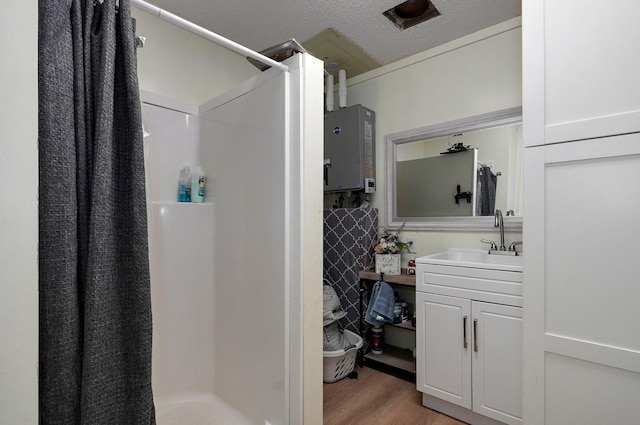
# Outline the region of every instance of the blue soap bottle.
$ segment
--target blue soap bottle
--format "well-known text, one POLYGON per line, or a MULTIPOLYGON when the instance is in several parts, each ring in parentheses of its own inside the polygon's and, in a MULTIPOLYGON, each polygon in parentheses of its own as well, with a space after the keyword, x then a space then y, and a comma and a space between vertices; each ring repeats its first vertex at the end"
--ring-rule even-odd
POLYGON ((189 166, 184 166, 181 170, 179 175, 178 192, 178 202, 191 202, 191 171, 189 166))

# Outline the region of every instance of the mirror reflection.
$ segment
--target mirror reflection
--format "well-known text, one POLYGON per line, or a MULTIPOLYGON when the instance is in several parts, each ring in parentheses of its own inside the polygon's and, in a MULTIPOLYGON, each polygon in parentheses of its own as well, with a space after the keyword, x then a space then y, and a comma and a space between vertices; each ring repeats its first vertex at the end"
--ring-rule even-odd
POLYGON ((475 181, 477 149, 472 149, 453 154, 403 160, 396 161, 396 208, 399 216, 408 217, 468 216, 474 213, 473 207, 476 202, 475 181))
POLYGON ((522 149, 522 124, 518 123, 494 128, 479 130, 399 145, 397 149, 396 172, 396 204, 398 216, 407 217, 474 216, 493 215, 496 207, 504 212, 511 211, 520 216, 522 203, 521 182, 522 167, 520 153, 522 149), (469 198, 461 199, 460 193, 469 194, 469 198))
POLYGON ((427 228, 435 222, 438 227, 448 224, 461 224, 465 227, 474 227, 482 217, 494 216, 495 209, 501 209, 504 215, 522 216, 522 128, 520 107, 403 133, 387 136, 387 168, 388 224, 392 226, 407 223, 408 228, 427 228))

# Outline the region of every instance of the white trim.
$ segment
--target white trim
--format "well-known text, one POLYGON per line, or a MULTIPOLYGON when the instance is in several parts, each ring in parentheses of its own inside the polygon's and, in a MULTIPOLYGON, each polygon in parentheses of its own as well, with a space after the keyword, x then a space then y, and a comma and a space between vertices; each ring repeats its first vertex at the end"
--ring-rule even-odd
POLYGON ((624 134, 636 132, 640 132, 640 111, 633 111, 618 114, 587 119, 578 121, 555 124, 546 126, 545 131, 545 136, 546 144, 558 143, 563 142, 604 137, 617 134, 624 134))
POLYGON ((141 101, 146 104, 152 105, 188 114, 197 115, 198 113, 198 107, 195 105, 179 101, 172 98, 141 89, 140 92, 141 101))
POLYGON ((471 410, 434 396, 422 392, 422 404, 426 407, 470 424, 479 425, 504 425, 504 424, 493 419, 475 412, 471 410))
POLYGON ((449 121, 389 134, 384 138, 398 144, 406 143, 426 138, 435 138, 449 135, 453 132, 467 132, 516 123, 522 121, 522 106, 514 107, 449 121))
POLYGON ((544 7, 544 2, 537 0, 526 1, 522 1, 522 82, 523 108, 526 112, 523 116, 523 143, 525 147, 545 144, 545 96, 544 92, 545 82, 544 7))
POLYGON ((640 147, 638 143, 638 132, 629 134, 607 137, 606 143, 603 143, 602 139, 592 139, 579 141, 579 149, 575 148, 577 142, 556 144, 545 147, 545 164, 580 161, 585 160, 607 158, 640 154, 640 147))
POLYGON ((545 220, 545 168, 544 164, 545 147, 524 148, 524 188, 525 198, 523 215, 527 218, 523 228, 523 243, 526 248, 523 258, 523 420, 525 424, 543 424, 545 401, 544 397, 545 375, 544 335, 545 331, 545 220))
POLYGON ((302 179, 300 175, 302 164, 299 151, 304 140, 301 132, 300 105, 304 104, 304 90, 301 83, 303 66, 301 64, 303 55, 295 55, 295 60, 290 61, 288 74, 285 78, 286 105, 287 111, 285 115, 286 124, 285 136, 288 141, 286 150, 287 158, 285 185, 289 194, 287 211, 284 223, 286 232, 290 235, 286 237, 287 247, 285 296, 287 300, 285 329, 286 343, 285 377, 287 384, 287 390, 285 396, 285 409, 287 413, 287 424, 302 423, 303 411, 303 364, 302 321, 301 296, 303 283, 301 278, 303 251, 304 244, 300 227, 303 204, 301 198, 300 184, 302 179), (300 208, 296 209, 297 204, 300 208))
POLYGON ((640 352, 635 350, 627 349, 589 341, 552 334, 545 334, 545 351, 560 355, 579 359, 625 370, 640 374, 640 352))
POLYGON ((347 81, 347 85, 351 86, 371 80, 398 70, 432 58, 484 40, 523 26, 521 17, 516 17, 498 24, 452 41, 397 61, 351 78, 347 81))
MULTIPOLYGON (((448 135, 459 132, 466 132, 522 122, 522 107, 518 106, 465 118, 389 134, 385 136, 386 161, 385 165, 386 179, 385 204, 386 218, 386 226, 391 229, 402 227, 407 230, 446 230, 469 231, 486 231, 494 228, 494 217, 479 217, 475 216, 461 217, 397 217, 395 201, 396 147, 401 144, 448 135)), ((509 231, 522 231, 522 216, 512 217, 504 217, 504 230, 509 231)))
MULTIPOLYGON (((292 323, 297 325, 298 333, 291 335, 292 339, 298 337, 297 344, 301 349, 299 363, 292 362, 292 367, 300 368, 301 373, 291 375, 299 384, 299 393, 291 395, 293 404, 296 396, 300 398, 299 412, 295 412, 296 404, 292 405, 290 423, 295 424, 322 425, 322 403, 317 403, 322 396, 322 372, 323 366, 321 335, 322 311, 322 232, 309 231, 309 229, 322 229, 322 202, 323 114, 323 77, 324 63, 310 54, 295 55, 300 58, 300 73, 294 72, 294 63, 289 63, 292 73, 292 78, 298 74, 301 93, 299 108, 299 130, 300 180, 297 184, 301 205, 297 226, 301 247, 297 254, 300 258, 301 268, 299 272, 300 291, 297 305, 299 309, 292 323)), ((293 278, 295 286, 296 278, 294 274, 293 278)), ((297 105, 293 104, 294 112, 297 105)))
MULTIPOLYGON (((430 217, 427 222, 423 219, 405 218, 401 220, 394 220, 387 216, 387 228, 392 229, 397 229, 403 226, 402 230, 427 230, 440 231, 444 230, 465 232, 472 231, 494 231, 494 217, 475 217, 471 216, 465 217, 430 217)), ((523 218, 519 216, 515 217, 504 217, 504 230, 508 232, 518 232, 522 231, 523 223, 523 218)))
MULTIPOLYGON (((284 360, 284 376, 285 416, 285 425, 291 424, 291 415, 292 411, 291 398, 292 377, 291 362, 292 357, 297 357, 299 346, 292 343, 292 296, 292 249, 301 250, 300 241, 292 242, 292 235, 298 233, 292 232, 293 198, 291 179, 292 179, 292 152, 291 105, 291 75, 288 71, 283 74, 284 80, 284 183, 284 201, 286 205, 283 213, 284 241, 284 282, 285 316, 284 331, 285 335, 284 360)), ((296 175, 297 180, 300 177, 296 175)))
POLYGON ((280 75, 280 72, 270 69, 268 69, 261 73, 240 84, 208 101, 202 104, 198 108, 198 113, 202 115, 239 97, 250 92, 254 89, 262 85, 268 81, 280 75))

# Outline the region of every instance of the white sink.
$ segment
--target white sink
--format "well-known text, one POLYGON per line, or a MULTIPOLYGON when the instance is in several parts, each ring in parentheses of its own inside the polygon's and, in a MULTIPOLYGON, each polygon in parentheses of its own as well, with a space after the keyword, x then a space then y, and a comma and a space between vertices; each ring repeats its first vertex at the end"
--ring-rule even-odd
POLYGON ((427 256, 416 259, 416 263, 443 265, 461 267, 521 272, 523 268, 523 256, 500 255, 496 254, 489 254, 487 250, 477 249, 452 248, 447 251, 427 256))

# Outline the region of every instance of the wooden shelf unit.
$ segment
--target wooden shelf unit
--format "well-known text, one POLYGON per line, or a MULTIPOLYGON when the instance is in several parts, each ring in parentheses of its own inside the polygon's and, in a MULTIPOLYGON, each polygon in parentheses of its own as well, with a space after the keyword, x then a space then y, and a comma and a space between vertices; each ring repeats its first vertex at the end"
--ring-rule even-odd
MULTIPOLYGON (((401 268, 401 275, 396 275, 384 274, 384 281, 391 284, 391 283, 396 284, 416 287, 416 279, 415 275, 407 275, 407 268, 401 268)), ((369 265, 364 269, 359 272, 359 278, 362 280, 378 281, 381 280, 381 274, 374 271, 374 265, 369 265)))
POLYGON ((416 363, 412 351, 389 345, 385 345, 383 352, 379 354, 369 352, 364 355, 364 358, 368 360, 384 364, 414 374, 416 373, 416 363))
MULTIPOLYGON (((361 351, 360 356, 360 363, 363 364, 365 360, 386 365, 399 370, 415 375, 416 371, 416 365, 413 353, 409 350, 385 344, 383 353, 377 354, 361 351)), ((403 268, 400 275, 381 274, 374 271, 374 266, 370 265, 359 272, 360 286, 360 334, 364 336, 364 318, 363 297, 366 291, 365 287, 367 281, 370 283, 382 280, 391 285, 398 285, 412 287, 416 287, 416 275, 407 275, 407 270, 403 268)), ((410 321, 397 324, 385 324, 385 326, 390 326, 415 332, 415 328, 410 321)))

